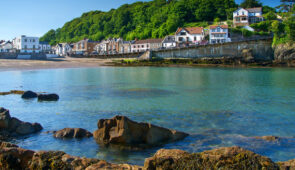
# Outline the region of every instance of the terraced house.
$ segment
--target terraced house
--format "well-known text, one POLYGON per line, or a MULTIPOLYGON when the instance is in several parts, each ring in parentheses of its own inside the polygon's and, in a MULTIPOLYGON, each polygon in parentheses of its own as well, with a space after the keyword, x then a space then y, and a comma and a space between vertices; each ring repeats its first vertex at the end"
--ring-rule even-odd
POLYGON ((38 53, 40 52, 39 47, 39 38, 37 37, 28 37, 24 35, 17 37, 14 39, 13 40, 13 48, 14 48, 20 52, 23 53, 38 53))
POLYGON ((260 7, 256 8, 249 8, 245 9, 243 8, 239 8, 235 11, 233 13, 233 23, 235 27, 242 26, 248 26, 254 23, 260 22, 264 20, 263 16, 262 15, 262 8, 260 7))
POLYGON ((93 41, 89 39, 85 39, 83 40, 82 40, 74 44, 73 52, 77 54, 89 54, 95 51, 95 46, 100 43, 97 41, 93 41))
POLYGON ((139 40, 135 41, 135 43, 131 45, 132 49, 132 52, 143 52, 149 50, 158 49, 162 47, 162 43, 163 39, 147 39, 145 40, 139 40))

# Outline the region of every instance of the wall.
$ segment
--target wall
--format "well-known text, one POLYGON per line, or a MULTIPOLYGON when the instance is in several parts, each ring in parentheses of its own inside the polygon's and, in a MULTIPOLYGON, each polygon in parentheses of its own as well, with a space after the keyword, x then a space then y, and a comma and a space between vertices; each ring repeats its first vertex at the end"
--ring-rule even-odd
POLYGON ((137 53, 120 54, 116 54, 100 55, 89 55, 75 54, 71 54, 70 57, 77 58, 93 58, 104 59, 119 58, 137 58, 141 56, 144 52, 139 52, 137 53))
POLYGON ((203 46, 198 46, 183 48, 169 49, 165 50, 153 51, 152 54, 153 57, 166 58, 190 58, 213 57, 242 57, 242 50, 245 49, 252 49, 253 56, 255 60, 273 60, 274 56, 274 52, 272 48, 272 39, 266 39, 262 40, 258 40, 238 42, 233 42, 221 44, 215 44, 203 46))

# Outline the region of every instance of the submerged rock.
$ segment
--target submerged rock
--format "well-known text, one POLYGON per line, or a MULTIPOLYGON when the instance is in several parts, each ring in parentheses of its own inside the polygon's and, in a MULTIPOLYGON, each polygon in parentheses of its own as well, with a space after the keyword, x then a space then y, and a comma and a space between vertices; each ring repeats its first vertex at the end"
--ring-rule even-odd
POLYGON ((9 110, 8 110, 4 108, 0 108, 0 135, 8 137, 11 136, 27 135, 30 134, 35 133, 42 130, 43 129, 41 125, 38 123, 30 123, 21 121, 18 119, 10 116, 9 110))
POLYGON ((225 148, 220 148, 212 150, 199 153, 190 154, 186 152, 179 150, 170 150, 162 149, 157 152, 154 156, 145 160, 144 168, 148 170, 153 170, 160 169, 164 170, 177 169, 222 169, 226 170, 231 169, 250 169, 248 170, 257 169, 279 169, 279 166, 270 159, 239 147, 229 147, 225 148))
POLYGON ((39 94, 38 97, 38 101, 58 101, 59 100, 59 96, 56 94, 39 94))
POLYGON ((92 133, 84 129, 80 128, 64 128, 64 129, 54 132, 53 136, 57 138, 82 138, 86 137, 88 138, 93 136, 92 133))
POLYGON ((97 143, 107 145, 112 144, 124 146, 140 147, 141 148, 148 147, 165 143, 172 142, 183 139, 189 135, 185 133, 160 127, 147 123, 138 123, 131 120, 124 116, 116 116, 111 119, 102 119, 98 121, 98 130, 95 131, 93 135, 97 143))
POLYGON ((23 95, 24 93, 24 91, 18 90, 12 90, 8 92, 0 92, 0 95, 5 95, 16 94, 23 95))
POLYGON ((253 137, 256 139, 262 139, 263 140, 273 142, 278 141, 282 138, 275 136, 263 136, 261 137, 253 137))
POLYGON ((21 97, 24 99, 28 99, 37 98, 38 94, 34 92, 30 91, 28 91, 24 92, 24 93, 21 97))

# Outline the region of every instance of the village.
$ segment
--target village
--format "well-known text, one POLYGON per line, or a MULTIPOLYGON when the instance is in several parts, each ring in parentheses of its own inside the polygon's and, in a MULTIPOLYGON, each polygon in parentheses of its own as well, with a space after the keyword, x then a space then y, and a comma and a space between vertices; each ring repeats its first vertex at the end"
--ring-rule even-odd
MULTIPOLYGON (((11 41, 0 41, 0 53, 8 53, 27 54, 36 53, 47 54, 46 57, 69 56, 74 54, 87 56, 92 55, 112 55, 117 54, 140 53, 151 50, 168 49, 202 45, 223 43, 239 41, 245 37, 237 36, 230 32, 230 26, 225 23, 227 22, 220 22, 219 24, 211 25, 207 28, 201 27, 186 27, 177 29, 174 35, 169 35, 161 39, 151 39, 126 41, 121 38, 110 38, 100 41, 95 41, 86 38, 76 43, 59 43, 54 46, 49 45, 49 43, 40 41, 38 37, 31 37, 23 35, 15 38, 11 41)), ((239 8, 233 12, 233 21, 232 28, 236 27, 243 28, 249 31, 253 31, 255 30, 249 26, 252 24, 264 21, 262 14, 262 7, 257 8, 247 8, 249 9, 239 8)))

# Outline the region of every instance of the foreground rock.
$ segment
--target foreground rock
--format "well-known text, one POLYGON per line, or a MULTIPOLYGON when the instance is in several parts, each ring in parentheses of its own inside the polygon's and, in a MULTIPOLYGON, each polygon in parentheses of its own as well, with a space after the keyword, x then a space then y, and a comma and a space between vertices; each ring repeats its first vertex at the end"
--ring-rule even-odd
POLYGON ((138 147, 142 148, 157 145, 164 143, 172 142, 183 139, 188 136, 188 134, 174 130, 167 129, 160 127, 147 123, 138 123, 131 120, 124 116, 116 116, 111 119, 102 119, 98 121, 98 130, 95 131, 93 135, 97 143, 107 145, 112 144, 125 146, 138 147))
POLYGON ((266 157, 256 154, 253 152, 243 149, 239 147, 230 147, 228 148, 221 148, 203 152, 199 153, 190 154, 186 152, 179 150, 168 150, 162 149, 157 152, 153 157, 146 159, 144 167, 148 170, 153 170, 160 169, 164 170, 173 169, 222 169, 226 170, 231 169, 250 169, 248 170, 257 169, 279 169, 279 165, 275 163, 270 159, 266 157))
POLYGON ((34 92, 30 91, 28 91, 24 92, 24 93, 21 97, 24 99, 30 99, 37 98, 38 94, 34 92))
POLYGON ((58 101, 59 100, 59 96, 56 94, 39 94, 38 97, 38 101, 58 101))
POLYGON ((53 136, 57 138, 83 138, 87 137, 88 138, 93 136, 92 133, 84 129, 80 128, 66 128, 61 130, 60 130, 56 132, 54 132, 53 136))
POLYGON ((30 150, 22 149, 15 145, 3 142, 0 142, 0 169, 53 169, 76 170, 81 170, 86 169, 90 170, 95 169, 122 169, 139 170, 143 167, 124 164, 112 164, 105 161, 100 160, 96 159, 82 158, 69 155, 63 152, 57 151, 50 151, 46 152, 46 151, 35 152, 30 150))
POLYGON ((35 133, 42 130, 43 129, 41 125, 38 123, 30 123, 21 121, 18 119, 10 116, 9 110, 8 110, 4 108, 0 108, 0 136, 10 137, 13 136, 27 135, 30 134, 35 133))

